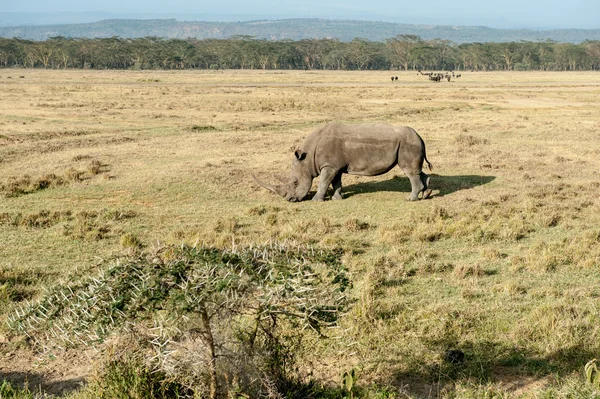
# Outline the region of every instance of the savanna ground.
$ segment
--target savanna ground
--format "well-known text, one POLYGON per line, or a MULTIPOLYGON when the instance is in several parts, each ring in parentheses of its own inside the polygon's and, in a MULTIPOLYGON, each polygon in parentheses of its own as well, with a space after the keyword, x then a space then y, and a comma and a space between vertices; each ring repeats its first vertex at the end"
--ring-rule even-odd
POLYGON ((552 72, 463 73, 459 81, 432 83, 413 72, 188 71, 178 72, 0 70, 0 378, 58 394, 91 376, 104 355, 93 347, 36 352, 5 323, 20 305, 38 299, 47 288, 94 273, 135 251, 184 242, 224 247, 283 241, 344 250, 343 262, 352 277, 351 305, 329 339, 315 340, 302 362, 317 380, 339 386, 341 372, 356 369, 358 385, 383 387, 398 397, 425 398, 449 397, 556 398, 600 395, 584 379, 583 366, 600 354, 600 173, 600 76, 593 72, 556 73, 552 72), (253 183, 250 171, 268 181, 289 171, 293 149, 315 128, 333 120, 352 123, 379 122, 412 126, 426 141, 428 158, 434 164, 431 199, 414 203, 404 201, 411 187, 398 168, 378 178, 344 176, 344 201, 289 203, 253 183), (463 351, 465 360, 452 365, 444 356, 451 349, 463 351))

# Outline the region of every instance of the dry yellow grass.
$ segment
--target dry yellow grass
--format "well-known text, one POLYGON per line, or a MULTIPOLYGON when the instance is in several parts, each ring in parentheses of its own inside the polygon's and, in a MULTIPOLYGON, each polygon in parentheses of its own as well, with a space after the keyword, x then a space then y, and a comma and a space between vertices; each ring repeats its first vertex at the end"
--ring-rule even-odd
MULTIPOLYGON (((316 344, 318 354, 328 362, 314 366, 319 377, 335 380, 340 371, 359 366, 362 382, 401 386, 410 395, 429 397, 493 390, 531 398, 548 387, 538 381, 555 372, 568 377, 600 352, 597 305, 600 258, 600 159, 600 84, 595 73, 514 72, 506 73, 463 73, 459 81, 432 83, 414 73, 398 73, 399 82, 389 82, 390 72, 206 71, 171 72, 0 70, 0 288, 1 320, 14 303, 37 296, 43 286, 91 272, 103 263, 130 250, 130 238, 147 247, 160 243, 201 242, 221 246, 273 240, 288 240, 346 249, 345 263, 353 275, 355 304, 343 322, 342 339, 316 344), (312 129, 333 120, 355 123, 373 121, 412 126, 424 139, 434 168, 433 199, 416 203, 404 202, 410 186, 399 169, 378 178, 344 176, 345 201, 290 204, 257 186, 250 177, 251 170, 266 180, 289 171, 293 149, 312 129), (450 370, 441 359, 449 347, 465 351, 467 367, 450 370), (17 181, 28 190, 15 196, 4 196, 17 181), (61 184, 35 185, 49 175, 62 179, 61 184), (453 380, 456 391, 438 382, 453 380), (515 381, 530 381, 531 390, 515 381)), ((0 376, 12 367, 1 365, 0 376)))

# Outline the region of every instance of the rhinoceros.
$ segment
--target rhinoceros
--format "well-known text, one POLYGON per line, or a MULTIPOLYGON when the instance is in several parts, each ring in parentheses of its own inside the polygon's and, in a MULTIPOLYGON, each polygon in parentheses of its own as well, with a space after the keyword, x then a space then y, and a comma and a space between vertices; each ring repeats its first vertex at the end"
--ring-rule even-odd
POLYGON ((317 129, 307 136, 300 147, 295 150, 290 180, 281 179, 283 184, 273 185, 262 182, 252 174, 255 181, 262 186, 282 196, 288 201, 295 202, 303 200, 311 189, 313 178, 320 176, 318 189, 312 200, 323 201, 329 186, 333 186, 332 200, 342 200, 342 174, 369 176, 376 176, 386 173, 398 164, 410 181, 412 190, 408 200, 413 201, 417 200, 422 192, 422 199, 428 198, 431 193, 429 186, 430 177, 422 171, 424 160, 432 171, 432 165, 426 157, 425 143, 415 130, 406 126, 395 126, 384 124, 358 124, 354 125, 337 123, 331 123, 317 129))

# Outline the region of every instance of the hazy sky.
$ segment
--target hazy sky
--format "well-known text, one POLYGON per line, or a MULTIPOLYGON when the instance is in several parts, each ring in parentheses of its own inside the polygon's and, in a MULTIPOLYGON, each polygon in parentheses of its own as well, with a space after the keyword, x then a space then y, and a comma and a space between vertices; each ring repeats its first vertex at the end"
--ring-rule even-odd
POLYGON ((393 22, 424 24, 430 23, 436 24, 486 25, 496 27, 563 28, 600 28, 600 0, 460 0, 456 1, 448 0, 309 0, 302 1, 244 0, 214 0, 210 1, 174 0, 51 0, 0 0, 0 11, 9 12, 97 12, 138 14, 164 16, 175 16, 179 19, 197 20, 201 19, 212 20, 312 17, 350 19, 381 20, 393 22))

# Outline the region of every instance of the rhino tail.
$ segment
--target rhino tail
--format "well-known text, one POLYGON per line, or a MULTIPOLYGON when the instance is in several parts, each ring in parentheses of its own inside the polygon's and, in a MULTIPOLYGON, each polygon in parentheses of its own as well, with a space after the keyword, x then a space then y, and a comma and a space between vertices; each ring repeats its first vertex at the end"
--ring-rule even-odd
POLYGON ((424 158, 428 165, 429 170, 432 171, 433 169, 433 164, 431 163, 430 162, 426 157, 425 155, 425 158, 424 158))
POLYGON ((433 171, 433 164, 427 159, 426 152, 426 147, 424 142, 422 138, 421 137, 421 141, 423 146, 423 156, 425 161, 427 162, 429 170, 432 171, 433 171))

